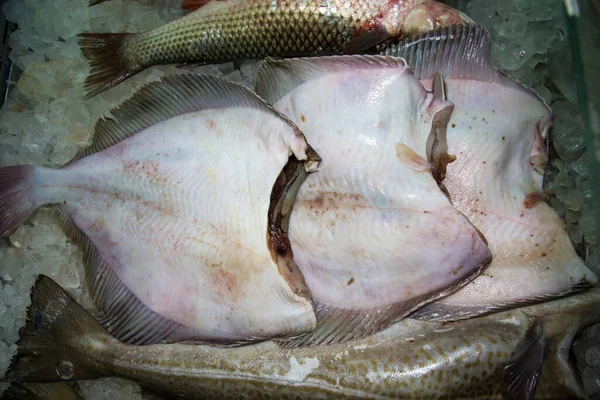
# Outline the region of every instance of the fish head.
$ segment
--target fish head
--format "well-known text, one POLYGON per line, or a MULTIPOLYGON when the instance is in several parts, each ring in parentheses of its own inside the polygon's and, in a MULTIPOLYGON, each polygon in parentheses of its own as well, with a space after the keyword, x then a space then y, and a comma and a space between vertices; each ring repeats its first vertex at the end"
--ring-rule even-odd
POLYGON ((419 34, 431 31, 437 28, 464 23, 473 23, 473 21, 465 14, 449 6, 433 0, 396 0, 391 2, 392 6, 384 19, 389 32, 393 32, 392 36, 407 36, 419 34))

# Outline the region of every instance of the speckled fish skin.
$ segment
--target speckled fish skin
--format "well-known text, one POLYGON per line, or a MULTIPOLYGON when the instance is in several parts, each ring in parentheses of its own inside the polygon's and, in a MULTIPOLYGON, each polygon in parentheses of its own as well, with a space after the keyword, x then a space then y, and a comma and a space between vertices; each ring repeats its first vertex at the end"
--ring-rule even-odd
POLYGON ((280 398, 310 399, 321 398, 445 398, 484 399, 501 398, 501 378, 504 367, 515 354, 532 326, 539 324, 548 337, 547 356, 538 385, 536 397, 540 399, 571 398, 583 394, 574 372, 567 362, 569 349, 575 333, 582 328, 600 320, 600 289, 591 290, 572 297, 467 321, 445 324, 411 320, 405 320, 382 333, 349 343, 287 350, 269 342, 232 349, 225 349, 206 346, 167 345, 137 346, 123 344, 109 336, 94 319, 51 279, 43 276, 37 281, 32 294, 33 303, 28 312, 27 324, 21 332, 18 350, 5 379, 11 381, 60 380, 59 373, 67 379, 87 379, 104 376, 117 376, 137 381, 148 388, 181 398, 253 399, 280 398))
POLYGON ((548 158, 546 144, 553 122, 553 112, 537 95, 497 70, 490 61, 491 40, 489 33, 482 27, 471 25, 444 28, 409 39, 386 53, 405 58, 425 87, 432 87, 434 73, 440 72, 445 76, 447 98, 455 105, 447 130, 448 152, 456 156, 456 160, 448 165, 444 183, 455 206, 485 235, 493 256, 491 264, 477 279, 459 291, 417 311, 415 317, 439 321, 457 320, 563 296, 596 285, 597 277, 577 255, 563 222, 556 212, 546 203, 542 187, 544 171, 548 158))
POLYGON ((432 154, 438 147, 433 145, 436 129, 446 126, 453 106, 441 96, 425 91, 402 59, 359 55, 346 56, 267 60, 257 75, 257 93, 302 128, 324 160, 317 177, 313 174, 299 191, 290 220, 289 234, 295 261, 302 272, 315 304, 318 323, 316 330, 295 341, 293 345, 328 344, 360 337, 385 328, 421 306, 455 291, 475 278, 492 259, 484 240, 466 218, 456 210, 440 188, 432 173, 432 154))
POLYGON ((224 1, 211 1, 188 15, 154 30, 132 35, 81 34, 80 44, 84 53, 91 61, 92 71, 85 85, 90 96, 105 90, 132 75, 153 65, 192 62, 213 62, 260 58, 267 56, 288 56, 342 53, 353 53, 366 50, 390 38, 415 34, 442 26, 468 21, 464 15, 449 7, 431 0, 276 0, 228 0, 224 1))
POLYGON ((248 89, 212 75, 174 74, 143 88, 113 112, 113 118, 97 122, 92 145, 80 151, 73 161, 59 170, 34 166, 9 166, 0 169, 0 237, 27 220, 36 208, 48 204, 60 204, 60 219, 67 234, 82 247, 86 281, 92 300, 103 315, 102 321, 112 334, 125 342, 140 344, 187 341, 197 341, 228 345, 303 333, 314 329, 316 322, 312 301, 300 272, 295 265, 286 232, 285 214, 289 215, 297 189, 308 172, 317 169, 318 158, 297 127, 248 89))

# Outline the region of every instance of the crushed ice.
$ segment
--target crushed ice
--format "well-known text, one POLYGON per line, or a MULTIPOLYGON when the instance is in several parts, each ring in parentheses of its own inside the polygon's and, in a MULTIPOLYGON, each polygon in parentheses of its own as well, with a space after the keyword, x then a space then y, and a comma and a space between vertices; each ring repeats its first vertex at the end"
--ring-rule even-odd
MULTIPOLYGON (((10 60, 23 71, 14 91, 0 112, 0 166, 23 163, 57 167, 69 160, 78 150, 88 144, 95 121, 132 94, 133 90, 147 82, 158 80, 166 73, 179 71, 172 66, 150 68, 115 88, 84 102, 83 82, 89 69, 78 47, 76 34, 83 31, 102 32, 135 32, 159 26, 181 15, 178 0, 113 0, 91 8, 87 7, 88 0, 8 0, 2 9, 8 19, 20 27, 10 38, 10 60)), ((599 260, 591 199, 591 183, 584 159, 585 148, 577 128, 578 122, 569 51, 565 35, 566 31, 561 0, 447 0, 473 19, 489 28, 494 37, 493 55, 495 64, 534 90, 555 110, 554 147, 566 166, 566 176, 558 182, 551 204, 567 222, 573 241, 581 245, 585 240, 589 263, 597 268, 599 260)), ((43 273, 55 279, 85 304, 90 305, 83 290, 81 252, 62 233, 48 209, 42 209, 7 240, 0 240, 0 257, 3 261, 0 271, 0 372, 5 369, 16 347, 15 342, 29 302, 29 289, 38 273, 43 273)), ((139 386, 122 379, 103 379, 81 383, 81 388, 88 399, 142 399, 139 386)), ((201 72, 220 75, 251 87, 257 67, 255 62, 243 62, 235 68, 233 63, 195 68, 201 72)), ((589 392, 599 392, 600 348, 597 333, 580 352, 585 353, 584 380, 589 392)), ((559 172, 556 164, 550 167, 546 181, 553 181, 559 172)), ((591 337, 597 330, 586 332, 585 338, 591 337)))

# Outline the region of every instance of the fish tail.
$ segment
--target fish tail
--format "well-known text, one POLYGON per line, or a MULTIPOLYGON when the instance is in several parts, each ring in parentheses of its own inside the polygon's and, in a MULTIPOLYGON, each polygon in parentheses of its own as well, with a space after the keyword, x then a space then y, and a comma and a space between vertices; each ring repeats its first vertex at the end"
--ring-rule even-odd
POLYGON ((17 343, 17 351, 3 380, 9 382, 47 382, 98 378, 104 375, 90 367, 86 361, 87 357, 79 348, 78 344, 83 336, 92 335, 97 338, 106 338, 110 341, 110 336, 90 314, 84 309, 63 289, 55 282, 47 276, 39 275, 31 293, 31 304, 27 312, 26 324, 20 331, 20 337, 17 343))
POLYGON ((104 91, 113 87, 142 70, 143 68, 130 60, 126 55, 125 49, 128 41, 132 37, 137 35, 133 33, 121 33, 117 34, 107 33, 83 33, 78 35, 80 47, 84 55, 90 63, 90 74, 86 79, 85 83, 86 95, 88 99, 104 91))
POLYGON ((17 165, 0 168, 0 237, 7 236, 30 216, 37 207, 29 189, 29 184, 31 176, 36 167, 29 165, 17 165))

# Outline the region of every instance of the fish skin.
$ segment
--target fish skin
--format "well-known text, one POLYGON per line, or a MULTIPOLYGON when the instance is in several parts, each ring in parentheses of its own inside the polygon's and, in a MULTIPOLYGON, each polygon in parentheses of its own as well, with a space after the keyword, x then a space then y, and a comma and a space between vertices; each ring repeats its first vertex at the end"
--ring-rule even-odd
POLYGON ((218 77, 180 73, 146 86, 113 112, 113 119, 99 120, 91 146, 80 151, 74 160, 59 170, 34 166, 11 166, 0 169, 0 237, 27 220, 36 208, 46 204, 58 204, 65 231, 83 248, 87 284, 94 304, 102 312, 108 330, 122 340, 139 344, 190 340, 234 345, 243 342, 297 334, 313 330, 316 323, 313 304, 301 274, 293 262, 284 214, 289 214, 298 185, 318 166, 318 157, 297 127, 248 89, 218 77))
POLYGON ((90 97, 117 84, 132 75, 153 65, 193 62, 213 63, 241 59, 253 59, 268 56, 288 56, 354 53, 367 50, 389 38, 407 36, 443 26, 469 21, 465 16, 449 7, 431 0, 279 0, 275 3, 269 0, 229 0, 210 2, 184 17, 152 30, 137 34, 105 34, 85 33, 80 35, 80 43, 83 53, 91 62, 92 71, 86 82, 86 88, 90 97))
POLYGON ((445 126, 453 106, 443 98, 425 90, 401 59, 355 55, 281 60, 267 60, 257 75, 257 93, 301 127, 325 161, 317 174, 312 174, 300 189, 291 215, 289 236, 294 252, 294 260, 302 272, 315 304, 318 322, 317 329, 287 345, 318 345, 356 338, 384 329, 426 303, 455 291, 476 277, 491 260, 491 255, 483 239, 467 219, 454 208, 433 177, 429 158, 437 128, 445 126))
POLYGON ((577 255, 562 221, 556 212, 545 202, 542 187, 544 168, 549 156, 545 145, 553 120, 552 111, 539 97, 512 79, 497 71, 490 59, 491 40, 488 31, 475 25, 446 28, 406 40, 410 50, 403 51, 404 44, 388 49, 384 54, 405 57, 425 87, 431 88, 434 72, 444 73, 447 97, 455 106, 447 129, 448 152, 456 156, 456 160, 448 165, 444 183, 456 209, 465 214, 487 239, 494 259, 484 273, 458 292, 424 307, 412 315, 416 318, 441 321, 463 319, 559 297, 593 286, 598 279, 577 255), (436 46, 426 45, 431 39, 436 46))
POLYGON ((600 321, 600 288, 563 299, 495 314, 472 320, 444 324, 413 320, 405 320, 378 334, 349 343, 287 350, 268 342, 231 349, 173 344, 165 345, 137 346, 124 344, 109 336, 94 319, 51 279, 41 275, 32 292, 33 304, 28 311, 27 325, 22 329, 17 352, 4 379, 11 382, 24 382, 37 380, 60 381, 55 365, 67 365, 73 379, 87 379, 105 376, 117 376, 137 381, 144 387, 173 396, 190 399, 213 398, 239 398, 242 392, 249 399, 293 397, 298 399, 331 398, 442 398, 485 399, 502 398, 501 379, 505 365, 513 356, 533 326, 539 323, 548 340, 547 355, 538 384, 535 399, 549 399, 581 397, 584 393, 577 379, 576 373, 568 364, 568 354, 574 335, 584 327, 600 321))

